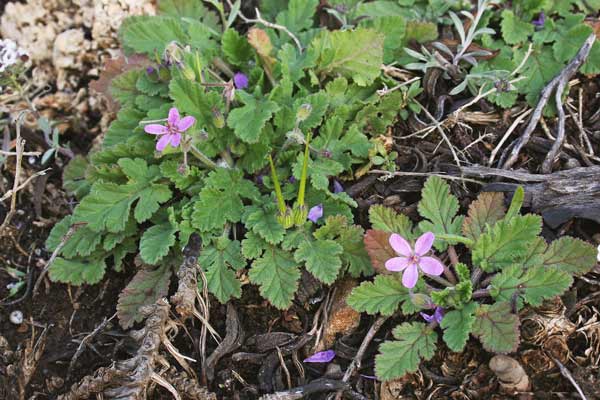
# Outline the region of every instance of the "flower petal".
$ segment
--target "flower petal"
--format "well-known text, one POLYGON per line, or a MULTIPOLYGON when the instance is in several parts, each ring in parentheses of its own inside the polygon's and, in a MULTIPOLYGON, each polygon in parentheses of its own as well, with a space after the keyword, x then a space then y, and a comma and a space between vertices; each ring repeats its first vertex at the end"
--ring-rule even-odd
POLYGON ((444 316, 444 312, 443 308, 439 307, 436 307, 433 317, 438 324, 441 324, 442 321, 444 316))
POLYGON ((171 140, 171 136, 173 136, 168 134, 166 135, 161 136, 156 145, 156 150, 160 152, 162 152, 166 147, 171 140))
POLYGON ((410 259, 405 257, 395 257, 386 261, 385 264, 386 269, 390 271, 398 272, 402 271, 407 268, 410 263, 410 259))
POLYGON ((171 138, 170 143, 172 147, 178 147, 180 143, 181 139, 181 135, 182 134, 177 133, 170 135, 171 138))
POLYGON ((144 127, 144 131, 147 133, 157 135, 161 135, 167 133, 168 131, 167 127, 159 124, 149 124, 144 127))
POLYGON ((418 238, 415 244, 415 255, 421 256, 425 254, 430 251, 432 246, 435 239, 435 235, 431 232, 426 232, 418 238))
POLYGON ((196 119, 192 116, 187 116, 178 121, 176 127, 179 132, 183 132, 190 128, 196 121, 196 119))
POLYGON ((389 243, 394 250, 399 254, 406 257, 410 257, 412 254, 412 249, 410 245, 403 237, 398 234, 393 233, 389 239, 389 243))
POLYGON ((415 286, 419 276, 418 269, 416 265, 411 263, 406 269, 403 274, 402 279, 402 283, 405 287, 409 288, 413 288, 415 286))
POLYGON ((421 317, 428 323, 431 323, 433 321, 434 317, 434 315, 429 315, 423 312, 420 312, 421 317))
POLYGON ((244 73, 238 72, 234 75, 234 82, 236 89, 244 89, 248 87, 248 78, 244 73))
POLYGON ((419 260, 419 266, 422 271, 427 274, 430 275, 438 276, 442 274, 444 270, 444 266, 438 259, 431 257, 421 257, 419 260))
POLYGON ((328 351, 324 351, 316 353, 309 357, 304 360, 305 363, 327 363, 333 360, 334 359, 336 354, 334 350, 326 350, 328 351))
POLYGON ((320 204, 311 208, 308 213, 308 219, 315 223, 323 216, 323 206, 324 205, 320 204))
POLYGON ((180 119, 180 115, 178 110, 174 107, 169 110, 168 119, 169 124, 176 127, 180 119))

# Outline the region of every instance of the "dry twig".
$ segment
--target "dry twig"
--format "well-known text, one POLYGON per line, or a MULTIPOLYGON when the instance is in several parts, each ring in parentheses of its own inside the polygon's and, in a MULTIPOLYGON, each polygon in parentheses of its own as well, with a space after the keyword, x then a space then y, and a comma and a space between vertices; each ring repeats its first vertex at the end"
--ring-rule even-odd
POLYGON ((526 128, 517 141, 511 151, 510 155, 503 165, 504 169, 511 168, 516 162, 521 150, 528 142, 542 115, 542 113, 553 91, 556 89, 556 104, 559 110, 559 123, 557 139, 548 156, 544 162, 545 167, 543 172, 548 173, 551 166, 562 145, 564 138, 564 113, 561 100, 562 93, 567 83, 587 58, 593 44, 596 39, 595 33, 591 33, 575 56, 563 70, 545 86, 541 93, 539 101, 535 108, 526 128))

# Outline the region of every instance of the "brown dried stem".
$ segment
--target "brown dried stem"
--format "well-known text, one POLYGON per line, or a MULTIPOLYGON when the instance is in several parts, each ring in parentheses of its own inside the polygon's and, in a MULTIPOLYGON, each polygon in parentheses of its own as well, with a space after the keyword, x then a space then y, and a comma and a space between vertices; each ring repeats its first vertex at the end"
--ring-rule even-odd
POLYGON ((556 104, 559 110, 559 126, 557 139, 544 162, 545 166, 544 171, 549 171, 548 166, 552 164, 562 145, 564 138, 564 112, 562 109, 562 93, 567 83, 587 58, 596 39, 595 33, 591 33, 575 56, 563 70, 545 86, 541 93, 539 101, 535 108, 526 128, 519 138, 516 142, 508 158, 504 163, 502 168, 507 169, 511 168, 515 163, 523 147, 528 143, 531 136, 553 91, 556 89, 556 104))

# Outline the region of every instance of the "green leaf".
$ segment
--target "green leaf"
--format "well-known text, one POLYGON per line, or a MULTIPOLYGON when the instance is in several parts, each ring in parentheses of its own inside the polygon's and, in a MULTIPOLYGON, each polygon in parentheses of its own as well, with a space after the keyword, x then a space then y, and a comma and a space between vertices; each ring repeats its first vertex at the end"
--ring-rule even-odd
POLYGON ((522 186, 518 186, 513 195, 510 206, 507 212, 505 219, 510 220, 516 216, 519 215, 524 199, 525 192, 522 186))
POLYGON ((501 13, 502 20, 501 24, 502 36, 505 42, 509 44, 518 44, 528 42, 528 37, 534 33, 534 26, 532 23, 523 21, 515 15, 513 11, 506 9, 501 13))
MULTIPOLYGON (((547 46, 535 47, 529 57, 526 61, 522 70, 522 74, 528 78, 514 84, 521 94, 526 94, 527 102, 532 106, 536 106, 540 94, 545 85, 557 75, 562 70, 562 65, 554 59, 551 49, 547 46)), ((526 49, 515 50, 515 63, 518 65, 522 60, 526 53, 526 49)))
POLYGON ((199 264, 206 270, 207 285, 210 292, 214 294, 221 303, 225 303, 232 297, 239 298, 241 295, 241 284, 234 271, 245 267, 246 262, 242 256, 240 242, 226 239, 217 246, 209 246, 204 248, 201 253, 199 259, 199 264))
POLYGON ((276 307, 280 309, 285 309, 289 307, 298 286, 298 282, 300 278, 300 271, 296 263, 289 252, 283 251, 274 247, 268 247, 262 256, 254 261, 249 272, 249 277, 251 282, 259 285, 261 295, 267 299, 276 307))
POLYGON ((159 225, 155 225, 146 230, 143 234, 140 241, 140 255, 143 261, 148 264, 153 265, 157 264, 161 260, 168 254, 170 249, 175 243, 175 234, 178 228, 168 221, 159 225))
POLYGON ((472 250, 472 260, 474 265, 478 266, 487 272, 492 272, 510 265, 516 261, 526 256, 530 247, 534 245, 537 237, 541 231, 542 221, 540 216, 528 214, 523 216, 517 216, 510 220, 504 219, 496 223, 492 230, 485 233, 479 237, 472 250))
POLYGON ((160 164, 160 170, 162 175, 166 177, 175 184, 175 187, 180 190, 188 189, 190 186, 194 185, 198 186, 202 180, 203 172, 197 167, 193 165, 189 166, 182 174, 180 171, 180 163, 176 160, 168 160, 160 164))
POLYGON ((464 349, 475 320, 475 311, 477 307, 477 303, 471 302, 466 305, 461 309, 449 311, 444 316, 440 325, 444 330, 443 338, 448 347, 455 352, 460 352, 464 349))
POLYGON ((192 220, 194 225, 200 228, 201 231, 209 231, 217 228, 221 228, 227 221, 232 222, 239 222, 242 216, 243 206, 242 198, 253 199, 259 199, 259 194, 258 189, 251 181, 244 179, 241 171, 221 168, 211 172, 205 182, 205 186, 199 194, 199 200, 194 203, 194 211, 192 215, 192 220))
POLYGON ((228 126, 233 129, 237 137, 247 143, 255 143, 259 141, 260 135, 266 123, 279 108, 276 103, 266 99, 258 99, 253 96, 242 91, 236 91, 244 105, 231 111, 227 119, 228 126))
POLYGON ((110 95, 118 101, 123 108, 134 104, 136 97, 141 93, 137 88, 136 83, 143 72, 140 70, 130 70, 119 75, 111 81, 109 89, 110 95))
MULTIPOLYGON (((423 232, 432 231, 435 235, 442 234, 458 235, 464 218, 460 216, 455 217, 459 209, 459 204, 457 198, 451 194, 449 185, 442 179, 436 176, 431 176, 426 182, 422 191, 422 198, 418 205, 418 211, 420 215, 428 220, 419 222, 419 229, 423 232)), ((445 250, 447 243, 436 238, 435 247, 439 250, 445 250)))
POLYGON ((223 34, 221 40, 223 53, 225 54, 226 58, 231 64, 242 67, 246 66, 249 60, 253 59, 254 55, 253 51, 246 38, 242 36, 234 29, 227 29, 223 34))
POLYGON ((119 318, 119 322, 123 329, 129 329, 136 322, 142 321, 144 317, 139 311, 142 306, 155 304, 158 299, 167 295, 169 287, 171 272, 170 265, 166 264, 154 269, 145 267, 136 273, 134 277, 124 289, 119 296, 117 307, 117 313, 119 318))
POLYGON ((99 282, 104 275, 106 267, 105 261, 102 259, 87 258, 84 260, 77 259, 73 260, 67 260, 61 257, 57 257, 49 270, 49 276, 52 281, 57 282, 66 283, 74 285, 89 284, 95 284, 99 282))
POLYGON ((86 180, 85 173, 89 165, 88 159, 80 155, 77 155, 67 164, 63 171, 63 188, 78 199, 80 199, 89 193, 91 186, 90 180, 86 180))
POLYGON ((282 225, 278 222, 276 217, 277 211, 274 203, 270 204, 265 204, 265 206, 251 206, 246 208, 242 217, 242 220, 246 226, 263 239, 269 243, 276 244, 282 241, 284 236, 285 230, 282 225))
POLYGON ((390 208, 382 205, 374 205, 369 208, 369 219, 373 229, 392 233, 396 233, 408 240, 414 239, 415 235, 412 231, 413 226, 411 220, 406 215, 397 213, 397 212, 390 208))
POLYGON ((347 300, 348 305, 357 311, 372 314, 379 313, 385 315, 391 315, 396 312, 401 303, 410 302, 410 295, 407 288, 404 287, 397 275, 376 275, 373 282, 364 282, 353 290, 347 300))
POLYGON ((360 26, 373 29, 378 32, 383 33, 385 36, 383 47, 384 47, 384 55, 383 59, 386 64, 395 61, 401 54, 403 48, 407 46, 406 35, 406 31, 407 23, 405 18, 401 16, 384 16, 379 18, 369 19, 365 19, 360 22, 360 26))
POLYGON ((508 353, 516 351, 519 343, 519 317, 511 312, 510 302, 502 302, 491 305, 480 305, 475 314, 476 317, 472 333, 478 337, 487 351, 498 353, 508 353))
POLYGON ((515 265, 507 268, 492 279, 491 283, 490 294, 499 301, 510 301, 517 290, 519 290, 519 296, 527 303, 533 306, 540 306, 544 300, 564 293, 572 283, 573 279, 567 272, 543 267, 534 267, 524 271, 519 266, 515 265))
POLYGON ((249 259, 253 259, 257 258, 261 256, 263 252, 268 246, 267 242, 258 235, 251 231, 247 232, 244 240, 242 240, 242 253, 245 258, 249 259))
POLYGON ((590 244, 579 239, 567 236, 563 236, 550 244, 543 256, 543 264, 548 268, 555 268, 561 271, 567 272, 576 276, 581 276, 592 270, 596 264, 597 250, 590 244))
POLYGON ((188 37, 184 31, 183 26, 178 19, 169 17, 139 16, 131 17, 122 26, 120 34, 122 38, 123 45, 127 50, 140 53, 144 53, 153 57, 155 53, 162 54, 166 46, 172 42, 183 44, 187 43, 188 37))
POLYGON ((397 340, 384 342, 379 349, 380 353, 376 357, 376 374, 379 379, 386 381, 401 377, 410 372, 415 372, 418 368, 421 360, 429 360, 434 356, 436 348, 437 337, 437 333, 427 326, 426 324, 413 322, 415 323, 404 323, 396 327, 393 331, 393 335, 397 340))
POLYGON ((148 167, 145 160, 124 158, 117 162, 129 179, 126 185, 120 185, 110 182, 99 181, 92 186, 91 193, 83 199, 74 212, 74 222, 86 222, 89 229, 98 232, 104 230, 111 232, 118 232, 124 229, 128 219, 130 210, 134 202, 138 201, 134 211, 134 216, 138 222, 143 222, 150 218, 158 209, 160 204, 171 198, 171 192, 166 185, 151 183, 160 177, 158 167, 154 166, 148 167))
POLYGON ((192 82, 186 79, 180 77, 176 77, 171 80, 169 85, 170 97, 174 100, 175 106, 179 109, 180 113, 194 116, 196 118, 198 127, 215 128, 214 122, 213 109, 222 110, 222 97, 217 91, 207 91, 197 82, 192 82))
MULTIPOLYGON (((94 252, 102 240, 102 236, 83 225, 77 229, 72 235, 70 239, 64 244, 60 254, 68 258, 72 258, 78 255, 83 257, 88 256, 94 252)), ((71 216, 67 216, 53 227, 45 243, 47 249, 52 252, 58 247, 69 230, 73 222, 71 216)))
POLYGON ((332 284, 336 278, 342 265, 340 256, 343 250, 342 246, 332 240, 305 240, 300 245, 293 256, 297 262, 304 262, 308 271, 319 280, 327 284, 332 284))
POLYGON ((470 204, 468 214, 463 223, 462 231, 465 236, 471 239, 475 240, 485 232, 487 231, 487 226, 492 226, 498 221, 503 218, 505 214, 504 199, 503 193, 499 192, 484 192, 479 195, 477 199, 470 204))
POLYGON ((310 44, 308 52, 316 56, 316 73, 334 76, 341 75, 352 79, 360 86, 365 86, 373 82, 380 75, 380 67, 383 61, 383 46, 384 36, 375 31, 363 28, 353 30, 337 31, 322 31, 310 44))
POLYGON ((592 31, 592 28, 584 24, 579 24, 567 30, 559 30, 558 34, 552 48, 555 59, 561 63, 570 61, 576 54, 592 31))
POLYGON ((128 139, 138 134, 133 131, 138 129, 139 123, 144 117, 144 113, 131 106, 126 107, 122 107, 117 115, 117 119, 111 123, 104 137, 103 147, 106 148, 122 143, 126 143, 128 139))
POLYGON ((276 18, 276 22, 280 25, 284 26, 294 33, 298 33, 301 31, 311 28, 313 25, 313 20, 319 4, 319 0, 290 0, 288 4, 288 10, 279 13, 276 18))

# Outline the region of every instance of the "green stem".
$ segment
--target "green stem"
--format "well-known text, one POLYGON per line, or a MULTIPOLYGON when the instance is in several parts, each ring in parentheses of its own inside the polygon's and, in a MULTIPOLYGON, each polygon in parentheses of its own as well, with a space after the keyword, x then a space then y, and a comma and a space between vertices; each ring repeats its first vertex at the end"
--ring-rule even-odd
POLYGON ((301 176, 297 202, 298 206, 304 206, 305 193, 306 189, 307 174, 309 158, 310 142, 312 134, 309 132, 306 139, 305 146, 302 171, 301 176))
POLYGON ((270 168, 273 182, 276 194, 279 209, 281 214, 285 214, 286 210, 286 206, 283 197, 279 181, 271 155, 268 156, 269 160, 270 168))
POLYGON ((197 148, 193 145, 190 145, 190 150, 192 154, 209 168, 212 169, 216 169, 217 167, 216 163, 215 163, 207 156, 203 153, 197 148))
POLYGON ((449 234, 436 234, 436 239, 441 239, 447 241, 452 241, 462 243, 466 245, 467 247, 471 247, 473 246, 475 242, 471 239, 459 235, 449 234))

